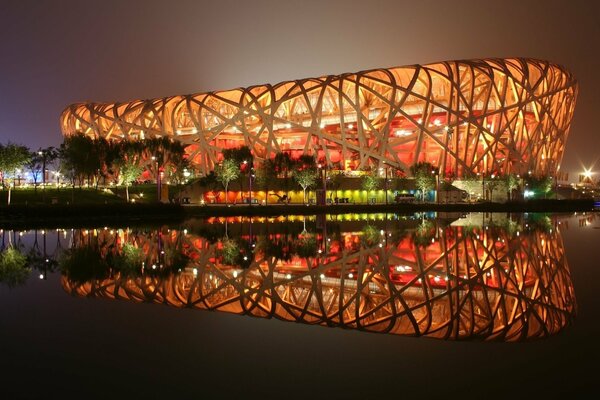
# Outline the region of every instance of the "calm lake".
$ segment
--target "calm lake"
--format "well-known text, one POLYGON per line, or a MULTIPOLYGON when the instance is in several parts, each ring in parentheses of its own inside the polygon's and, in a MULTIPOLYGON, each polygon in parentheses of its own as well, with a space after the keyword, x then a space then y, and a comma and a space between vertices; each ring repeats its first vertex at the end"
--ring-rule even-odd
POLYGON ((465 397, 516 397, 570 395, 592 391, 599 354, 600 214, 419 213, 414 215, 368 214, 193 219, 173 226, 101 226, 72 229, 0 230, 0 351, 3 367, 1 378, 3 398, 62 397, 158 398, 173 397, 358 398, 416 395, 426 398, 454 395, 465 397))

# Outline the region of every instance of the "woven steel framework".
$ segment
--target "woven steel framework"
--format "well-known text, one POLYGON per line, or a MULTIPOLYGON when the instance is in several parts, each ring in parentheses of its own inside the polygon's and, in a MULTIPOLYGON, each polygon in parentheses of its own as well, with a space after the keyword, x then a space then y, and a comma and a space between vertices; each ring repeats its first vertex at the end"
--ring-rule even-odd
POLYGON ((559 168, 574 109, 578 84, 571 74, 560 66, 544 61, 528 59, 487 59, 483 60, 455 61, 364 71, 221 91, 122 103, 82 103, 69 105, 61 116, 61 126, 64 136, 77 133, 117 140, 169 136, 186 144, 188 153, 199 170, 206 173, 220 160, 222 149, 248 145, 259 162, 279 152, 289 152, 293 155, 313 154, 332 169, 348 170, 381 167, 385 164, 408 171, 409 166, 420 161, 427 161, 438 167, 443 175, 460 177, 469 174, 534 173, 540 175, 554 175, 559 168))
MULTIPOLYGON (((474 339, 513 341, 547 337, 558 332, 572 321, 576 308, 574 292, 559 232, 555 230, 522 232, 517 234, 496 228, 451 227, 435 227, 438 238, 426 245, 409 235, 391 243, 383 233, 380 240, 367 244, 362 232, 347 232, 336 238, 319 237, 319 241, 327 244, 324 251, 307 258, 293 257, 286 261, 266 255, 259 244, 246 269, 225 264, 221 256, 222 241, 213 242, 197 236, 171 230, 146 234, 138 234, 125 231, 113 234, 103 231, 82 233, 79 246, 89 244, 92 238, 95 243, 103 243, 108 253, 124 243, 133 243, 143 249, 147 257, 145 274, 135 277, 116 274, 109 278, 77 283, 63 275, 62 284, 66 291, 74 295, 166 304, 173 306, 212 310, 319 325, 412 336, 424 336, 451 340, 474 339), (173 247, 181 248, 193 260, 180 272, 161 277, 154 268, 162 268, 161 254, 170 254, 173 247)), ((271 235, 266 240, 275 241, 279 238, 271 235)))

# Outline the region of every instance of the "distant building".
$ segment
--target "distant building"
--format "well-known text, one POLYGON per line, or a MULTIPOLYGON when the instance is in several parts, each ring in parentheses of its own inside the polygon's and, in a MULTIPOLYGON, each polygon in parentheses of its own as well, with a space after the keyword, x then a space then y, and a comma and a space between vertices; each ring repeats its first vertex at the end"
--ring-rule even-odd
POLYGON ((577 97, 578 83, 564 67, 545 61, 520 58, 452 61, 324 76, 230 90, 115 103, 79 103, 68 106, 60 117, 63 135, 82 134, 114 140, 129 140, 167 136, 186 144, 189 157, 200 172, 207 173, 222 159, 222 149, 249 146, 257 162, 284 151, 295 157, 305 153, 314 155, 330 170, 348 171, 389 167, 402 168, 406 173, 415 162, 429 162, 439 169, 441 178, 480 174, 485 175, 514 173, 518 174, 555 175, 562 157, 577 97))

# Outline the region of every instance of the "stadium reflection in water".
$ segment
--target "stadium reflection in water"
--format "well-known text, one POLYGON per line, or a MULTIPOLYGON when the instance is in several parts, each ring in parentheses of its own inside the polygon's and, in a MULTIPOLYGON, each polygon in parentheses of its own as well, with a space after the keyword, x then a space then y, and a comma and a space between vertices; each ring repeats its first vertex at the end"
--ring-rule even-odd
POLYGON ((542 216, 527 220, 523 216, 487 218, 480 214, 456 219, 429 219, 418 217, 371 218, 368 222, 352 216, 293 217, 274 219, 233 218, 189 223, 179 230, 165 228, 156 230, 115 230, 105 229, 73 231, 72 246, 61 258, 63 288, 73 295, 165 304, 175 307, 187 307, 364 331, 455 340, 481 340, 514 341, 544 338, 557 333, 572 322, 576 311, 576 302, 557 218, 542 216))

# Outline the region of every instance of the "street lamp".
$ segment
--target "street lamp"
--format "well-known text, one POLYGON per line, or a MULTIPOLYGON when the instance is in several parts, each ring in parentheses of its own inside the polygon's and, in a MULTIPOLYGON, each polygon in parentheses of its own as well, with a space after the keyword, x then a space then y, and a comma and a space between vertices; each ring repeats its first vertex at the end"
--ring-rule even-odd
POLYGON ((252 184, 254 177, 255 179, 254 168, 252 167, 250 168, 249 179, 249 204, 251 207, 252 203, 252 184))
POLYGON ((161 200, 161 175, 158 157, 154 156, 151 157, 152 161, 155 161, 156 166, 157 186, 157 199, 159 203, 161 200))
POLYGON ((319 163, 317 166, 320 172, 320 174, 319 175, 322 181, 323 194, 322 199, 323 197, 323 203, 321 204, 325 205, 327 196, 326 193, 326 165, 327 164, 323 165, 319 163))
POLYGON ((388 167, 386 161, 383 161, 385 173, 384 187, 385 195, 385 204, 388 205, 388 167))

